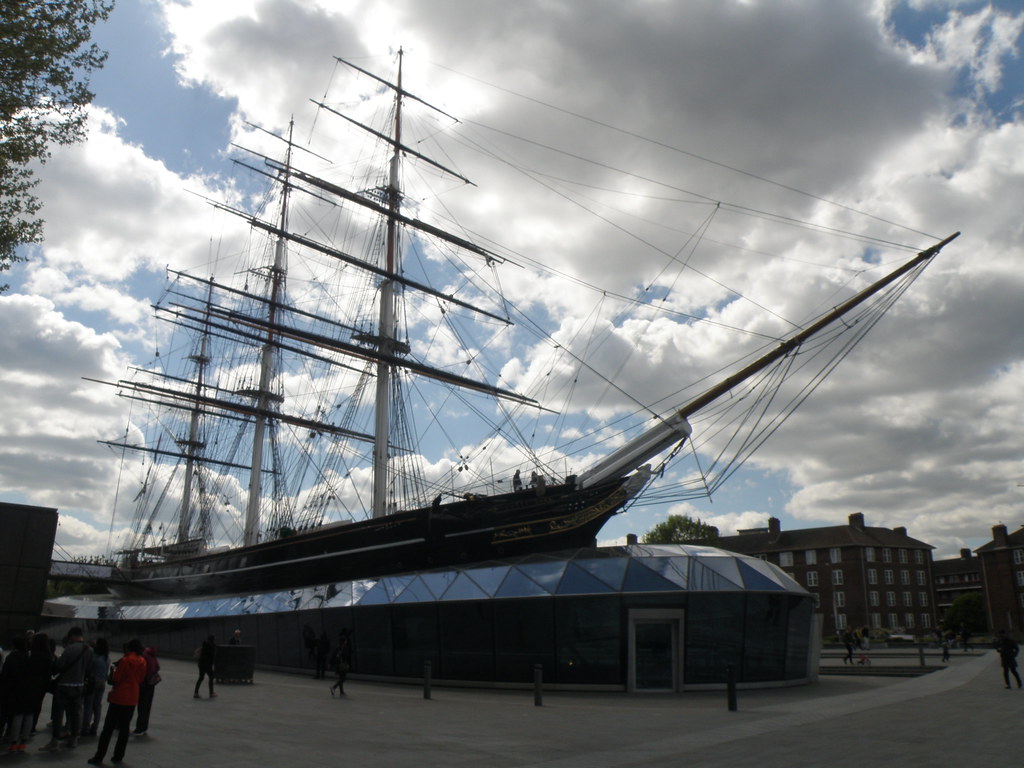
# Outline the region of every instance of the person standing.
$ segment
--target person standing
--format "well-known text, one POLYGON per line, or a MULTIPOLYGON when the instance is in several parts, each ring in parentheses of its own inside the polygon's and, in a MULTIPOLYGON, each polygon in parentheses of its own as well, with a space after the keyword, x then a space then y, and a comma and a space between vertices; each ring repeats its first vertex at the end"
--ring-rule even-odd
POLYGON ((1021 679, 1017 670, 1017 658, 1019 651, 1019 645, 1002 629, 998 631, 994 646, 1000 656, 1003 677, 1006 689, 1010 689, 1010 673, 1015 678, 1018 688, 1022 687, 1021 679))
POLYGON ((855 638, 849 629, 846 629, 842 636, 842 640, 846 649, 846 654, 843 659, 844 664, 853 664, 853 654, 855 638))
POLYGON ((46 633, 37 632, 31 637, 30 644, 31 687, 34 704, 32 732, 35 733, 45 697, 47 692, 47 686, 51 676, 51 671, 55 658, 49 637, 46 633))
POLYGON ((143 657, 147 665, 146 675, 140 688, 136 722, 134 734, 138 736, 146 735, 156 687, 161 680, 159 672, 160 666, 157 656, 157 649, 151 645, 143 650, 143 657))
POLYGON ((323 630, 318 638, 316 650, 316 662, 315 679, 325 679, 328 659, 330 651, 330 644, 329 637, 325 629, 323 630))
POLYGON ((196 683, 194 691, 194 698, 201 698, 199 691, 204 678, 208 676, 209 696, 211 699, 216 697, 214 690, 214 670, 216 662, 216 656, 217 648, 215 636, 211 634, 203 643, 200 649, 198 659, 199 677, 196 683))
POLYGON ((124 757, 129 737, 131 720, 139 700, 139 690, 146 676, 147 665, 143 655, 143 644, 136 638, 128 643, 125 654, 116 665, 112 673, 113 686, 108 697, 107 712, 97 745, 96 753, 86 762, 93 765, 101 765, 105 756, 114 730, 118 733, 112 757, 113 763, 120 763, 124 757))
POLYGON ((233 634, 229 641, 229 645, 241 645, 241 629, 236 629, 233 634))
POLYGON ((26 745, 31 735, 35 703, 32 694, 29 643, 27 637, 19 635, 13 638, 13 649, 3 662, 3 666, 0 672, 0 705, 2 709, 4 722, 0 722, 0 728, 7 723, 8 753, 22 753, 26 751, 26 745))
POLYGON ((96 736, 101 723, 103 698, 106 691, 106 684, 108 672, 110 666, 109 643, 105 638, 99 638, 95 641, 92 665, 92 678, 93 682, 92 691, 86 694, 85 705, 83 715, 82 733, 92 736, 96 736))
POLYGON ((65 745, 70 748, 77 747, 81 726, 86 672, 91 669, 93 650, 85 643, 81 627, 72 627, 68 632, 67 643, 61 655, 54 663, 53 671, 56 675, 56 691, 54 695, 54 707, 53 730, 50 742, 41 749, 51 751, 58 749, 60 745, 63 725, 63 718, 66 713, 68 724, 67 738, 65 745))

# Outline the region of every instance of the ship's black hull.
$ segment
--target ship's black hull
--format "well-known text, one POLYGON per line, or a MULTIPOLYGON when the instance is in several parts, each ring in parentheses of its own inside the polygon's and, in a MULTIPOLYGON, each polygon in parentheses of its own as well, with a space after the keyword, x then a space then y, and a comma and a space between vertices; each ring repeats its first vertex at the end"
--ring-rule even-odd
POLYGON ((111 591, 122 597, 166 595, 187 596, 251 593, 295 588, 539 552, 577 548, 593 544, 599 530, 612 515, 616 514, 636 491, 621 479, 583 490, 567 485, 480 498, 397 513, 386 517, 298 533, 293 536, 246 547, 159 562, 141 563, 123 569, 124 581, 111 585, 111 591))

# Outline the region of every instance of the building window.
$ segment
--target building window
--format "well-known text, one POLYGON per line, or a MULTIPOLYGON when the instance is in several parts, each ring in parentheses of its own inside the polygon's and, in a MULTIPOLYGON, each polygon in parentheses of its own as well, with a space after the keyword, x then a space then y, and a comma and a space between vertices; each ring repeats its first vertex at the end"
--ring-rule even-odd
POLYGON ((886 563, 892 562, 891 550, 888 548, 882 548, 882 561, 886 563))
POLYGON ((917 571, 916 576, 917 584, 920 586, 924 586, 926 583, 926 575, 924 571, 917 571))
POLYGON ((875 562, 875 551, 873 547, 865 547, 865 562, 875 562))
POLYGON ((904 548, 900 548, 898 551, 898 559, 899 563, 904 564, 908 563, 908 551, 904 548))
POLYGON ((880 603, 878 591, 869 591, 869 600, 870 606, 874 607, 878 607, 880 603))
POLYGON ((818 586, 818 575, 816 571, 808 571, 806 574, 806 582, 808 587, 814 587, 818 586))
POLYGON ((844 580, 843 571, 839 570, 833 570, 831 573, 831 580, 833 585, 838 586, 844 584, 844 580))
POLYGON ((903 594, 903 605, 906 607, 912 607, 913 605, 912 593, 906 590, 903 594))
POLYGON ((921 550, 914 550, 914 560, 916 564, 924 564, 924 552, 921 550))
POLYGON ((921 616, 921 623, 922 627, 926 629, 931 627, 931 618, 930 614, 924 613, 921 616))
POLYGON ((1024 571, 1017 571, 1016 574, 1017 586, 1024 586, 1024 571))
POLYGON ((838 591, 834 593, 835 607, 845 607, 845 592, 838 591))
POLYGON ((928 602, 928 593, 923 591, 919 593, 919 607, 927 607, 929 603, 928 602))
POLYGON ((888 616, 889 627, 892 629, 898 629, 898 617, 896 613, 889 613, 888 616))
POLYGON ((839 613, 836 617, 836 621, 837 629, 841 630, 845 630, 847 626, 847 616, 843 613, 839 613))
POLYGON ((871 613, 870 615, 871 627, 875 629, 881 628, 881 615, 878 613, 871 613))
POLYGON ((905 613, 905 625, 907 629, 913 629, 915 626, 915 619, 914 614, 910 613, 905 613))
POLYGON ((782 567, 793 567, 793 552, 780 552, 779 557, 779 565, 782 567))
POLYGON ((901 577, 900 575, 900 580, 902 585, 910 585, 910 572, 904 569, 900 571, 901 577))
POLYGON ((893 591, 886 591, 886 605, 889 607, 896 607, 896 593, 893 591))
POLYGON ((885 569, 884 572, 884 583, 888 585, 894 584, 894 580, 893 571, 890 569, 885 569))
POLYGON ((834 563, 838 563, 842 560, 840 548, 829 548, 829 554, 830 562, 834 563))
POLYGON ((877 569, 867 569, 867 578, 868 584, 877 584, 877 569))
POLYGON ((1014 564, 1020 564, 1024 563, 1024 549, 1018 548, 1013 550, 1013 560, 1014 564))
POLYGON ((806 550, 805 553, 805 561, 806 565, 816 565, 816 550, 806 550))

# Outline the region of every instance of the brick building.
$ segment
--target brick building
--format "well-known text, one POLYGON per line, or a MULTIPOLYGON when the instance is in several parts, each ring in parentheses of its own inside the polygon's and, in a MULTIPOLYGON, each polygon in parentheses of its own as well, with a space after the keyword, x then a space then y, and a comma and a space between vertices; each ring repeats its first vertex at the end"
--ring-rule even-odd
POLYGON ((990 628, 994 630, 1004 628, 1012 633, 1024 630, 1024 526, 1011 534, 1005 525, 999 524, 992 528, 993 540, 974 551, 980 560, 986 607, 990 628))
POLYGON ((848 628, 868 626, 874 629, 918 633, 936 628, 937 620, 931 553, 933 546, 908 536, 905 528, 865 527, 863 513, 850 514, 848 525, 782 531, 778 518, 770 518, 768 528, 740 531, 738 535, 722 537, 720 547, 738 553, 759 556, 779 566, 811 592, 824 619, 824 634, 833 634, 848 628))
POLYGON ((975 557, 969 548, 960 549, 960 557, 933 561, 933 573, 935 581, 936 611, 938 617, 941 622, 946 611, 958 597, 973 592, 984 594, 981 558, 975 557))

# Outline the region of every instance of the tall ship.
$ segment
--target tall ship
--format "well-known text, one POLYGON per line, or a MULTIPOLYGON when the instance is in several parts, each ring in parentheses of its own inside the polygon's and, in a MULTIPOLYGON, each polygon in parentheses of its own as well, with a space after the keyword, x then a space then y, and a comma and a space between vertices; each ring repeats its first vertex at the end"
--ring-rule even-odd
MULTIPOLYGON (((339 58, 341 70, 366 84, 365 99, 344 105, 317 102, 319 120, 365 136, 373 149, 340 163, 296 139, 294 126, 284 133, 253 130, 267 141, 260 149, 240 149, 235 163, 270 192, 251 205, 256 183, 235 190, 235 200, 211 202, 250 233, 253 248, 223 248, 208 272, 173 270, 154 313, 170 329, 161 337, 159 355, 113 385, 132 407, 125 434, 105 442, 126 460, 119 501, 134 500, 129 535, 116 549, 112 591, 123 596, 242 594, 307 586, 592 545, 609 518, 647 499, 659 503, 710 493, 730 476, 835 367, 954 235, 931 245, 789 334, 764 339, 714 381, 666 382, 662 393, 642 401, 624 391, 623 359, 608 367, 586 356, 598 338, 560 335, 529 314, 530 302, 510 301, 499 292, 503 279, 519 279, 525 265, 517 254, 445 222, 444 205, 409 191, 406 178, 427 176, 452 190, 476 185, 409 135, 410 106, 439 134, 458 122, 404 89, 401 52, 393 82, 339 58), (710 465, 682 480, 667 469, 699 436, 710 465), (511 359, 513 334, 529 334, 540 360, 511 359), (370 101, 382 106, 383 127, 360 119, 370 101), (598 392, 597 382, 619 395, 614 407, 598 392), (467 438, 470 416, 483 431, 467 438)), ((639 292, 625 302, 651 321, 657 308, 639 292)), ((605 319, 605 332, 625 322, 619 315, 605 319)))

